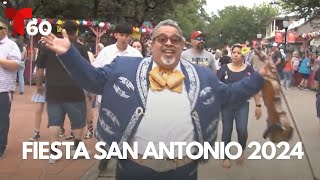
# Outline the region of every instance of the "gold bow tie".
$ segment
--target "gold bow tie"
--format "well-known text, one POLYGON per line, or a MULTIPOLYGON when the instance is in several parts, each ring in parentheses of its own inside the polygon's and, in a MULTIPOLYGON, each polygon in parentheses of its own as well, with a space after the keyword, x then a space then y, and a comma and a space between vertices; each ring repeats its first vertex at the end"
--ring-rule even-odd
POLYGON ((183 82, 183 81, 185 77, 181 71, 176 70, 172 71, 168 70, 163 70, 158 67, 156 67, 149 72, 149 76, 150 86, 152 90, 157 91, 161 91, 165 88, 169 88, 172 91, 180 93, 182 92, 183 82))

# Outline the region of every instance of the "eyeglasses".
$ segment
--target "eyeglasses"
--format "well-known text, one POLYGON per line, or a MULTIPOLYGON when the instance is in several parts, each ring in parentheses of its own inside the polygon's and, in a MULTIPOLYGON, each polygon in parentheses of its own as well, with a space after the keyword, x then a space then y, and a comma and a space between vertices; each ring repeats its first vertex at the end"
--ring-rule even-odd
POLYGON ((169 37, 164 34, 161 34, 157 36, 152 40, 157 40, 159 43, 163 45, 168 42, 169 38, 170 40, 170 42, 174 45, 178 45, 182 42, 182 38, 180 36, 174 35, 169 37))
POLYGON ((206 40, 202 37, 198 37, 194 40, 200 41, 204 41, 206 40))
POLYGON ((0 26, 0 30, 7 29, 4 27, 0 26))

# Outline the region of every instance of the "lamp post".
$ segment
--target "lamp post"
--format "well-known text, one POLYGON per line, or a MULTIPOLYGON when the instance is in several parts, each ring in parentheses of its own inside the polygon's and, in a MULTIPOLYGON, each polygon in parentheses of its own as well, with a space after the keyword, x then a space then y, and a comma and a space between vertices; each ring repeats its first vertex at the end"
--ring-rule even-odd
POLYGON ((286 50, 287 38, 287 33, 289 25, 290 25, 290 21, 289 21, 288 17, 284 17, 286 18, 283 20, 283 28, 285 29, 284 42, 285 40, 284 45, 284 51, 286 54, 286 50))

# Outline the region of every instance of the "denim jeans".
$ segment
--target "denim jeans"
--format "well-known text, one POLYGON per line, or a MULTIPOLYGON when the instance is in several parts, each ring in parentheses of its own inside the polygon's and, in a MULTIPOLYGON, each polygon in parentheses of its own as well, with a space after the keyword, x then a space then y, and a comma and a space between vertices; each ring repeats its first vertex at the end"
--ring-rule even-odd
POLYGON ((282 68, 278 68, 277 66, 277 72, 281 81, 282 80, 284 79, 284 75, 283 70, 282 68))
POLYGON ((225 144, 226 145, 231 142, 231 138, 233 129, 233 125, 234 119, 236 124, 236 129, 238 136, 238 141, 240 145, 241 145, 243 150, 247 147, 246 146, 248 135, 247 127, 248 123, 249 106, 249 102, 245 102, 247 103, 243 103, 241 106, 233 107, 228 107, 222 108, 221 113, 223 129, 222 134, 222 140, 225 144))
POLYGON ((0 152, 2 152, 6 149, 8 136, 10 122, 10 118, 9 116, 11 108, 12 94, 10 93, 0 93, 0 152))
POLYGON ((19 87, 19 91, 20 93, 24 93, 24 84, 25 86, 24 76, 25 66, 23 60, 20 64, 18 71, 18 75, 19 87))
POLYGON ((63 125, 65 120, 65 116, 68 115, 69 118, 71 123, 71 129, 80 129, 85 127, 86 123, 86 103, 85 101, 81 101, 79 102, 47 102, 48 123, 48 126, 59 126, 63 125))
POLYGON ((116 172, 116 180, 143 180, 141 179, 150 180, 197 180, 197 172, 198 162, 196 161, 192 162, 188 164, 169 171, 167 172, 158 172, 148 167, 143 166, 134 162, 130 160, 119 160, 117 165, 116 172))
POLYGON ((291 71, 283 71, 284 75, 284 83, 285 87, 289 88, 291 86, 291 82, 293 77, 293 72, 291 71))

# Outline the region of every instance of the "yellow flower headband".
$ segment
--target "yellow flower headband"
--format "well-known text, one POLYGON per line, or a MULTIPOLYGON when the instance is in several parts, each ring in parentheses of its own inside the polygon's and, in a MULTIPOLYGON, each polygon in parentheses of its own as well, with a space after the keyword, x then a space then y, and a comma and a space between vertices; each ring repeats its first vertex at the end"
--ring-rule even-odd
POLYGON ((242 55, 245 56, 250 53, 251 49, 250 47, 242 47, 241 52, 242 55))

